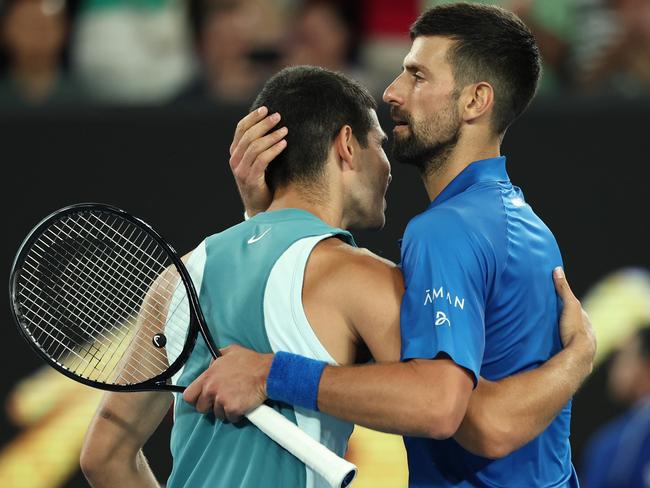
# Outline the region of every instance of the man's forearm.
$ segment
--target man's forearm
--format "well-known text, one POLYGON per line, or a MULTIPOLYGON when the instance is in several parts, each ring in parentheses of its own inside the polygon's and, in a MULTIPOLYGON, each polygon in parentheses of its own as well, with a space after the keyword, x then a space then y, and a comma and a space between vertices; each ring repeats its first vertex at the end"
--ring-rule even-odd
POLYGON ((466 415, 455 437, 460 444, 473 453, 487 457, 496 458, 504 456, 526 444, 539 435, 553 420, 574 394, 591 371, 592 365, 590 352, 577 343, 560 352, 538 368, 494 382, 481 380, 477 389, 470 400, 466 415))
POLYGON ((447 438, 455 432, 464 414, 471 389, 471 380, 466 372, 448 360, 424 361, 415 360, 402 363, 388 363, 346 367, 326 367, 319 385, 318 404, 319 410, 345 420, 381 431, 406 435, 439 438, 447 438), (459 382, 465 387, 459 389, 459 382))

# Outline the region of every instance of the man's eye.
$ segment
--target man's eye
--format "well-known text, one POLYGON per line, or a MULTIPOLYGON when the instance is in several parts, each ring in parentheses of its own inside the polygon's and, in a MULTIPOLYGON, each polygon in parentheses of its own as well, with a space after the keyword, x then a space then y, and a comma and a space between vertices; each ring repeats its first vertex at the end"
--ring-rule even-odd
POLYGON ((424 77, 416 73, 413 73, 412 75, 415 80, 418 81, 423 81, 424 79, 424 77))

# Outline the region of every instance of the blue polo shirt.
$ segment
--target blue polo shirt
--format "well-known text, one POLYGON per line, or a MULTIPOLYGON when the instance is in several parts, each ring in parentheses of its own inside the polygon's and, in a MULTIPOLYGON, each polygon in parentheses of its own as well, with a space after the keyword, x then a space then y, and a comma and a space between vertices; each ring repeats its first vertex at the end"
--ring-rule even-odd
MULTIPOLYGON (((537 367, 561 349, 558 325, 561 308, 552 280, 552 270, 563 262, 554 236, 526 202, 520 189, 512 185, 506 172, 504 156, 472 163, 450 183, 425 211, 409 222, 402 241, 402 266, 406 289, 401 309, 402 359, 448 357, 471 374, 476 382, 479 376, 494 380, 537 367)), ((440 441, 429 439, 405 437, 405 443, 408 455, 410 487, 578 487, 569 444, 570 401, 548 428, 536 439, 503 459, 491 460, 471 454, 452 439, 440 441)))

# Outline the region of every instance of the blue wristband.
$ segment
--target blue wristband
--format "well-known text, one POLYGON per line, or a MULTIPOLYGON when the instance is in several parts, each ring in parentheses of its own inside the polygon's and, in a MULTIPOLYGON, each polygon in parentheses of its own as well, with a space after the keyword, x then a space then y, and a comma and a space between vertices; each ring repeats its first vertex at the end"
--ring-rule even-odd
POLYGON ((317 401, 319 383, 324 369, 327 363, 287 352, 277 352, 274 357, 267 379, 266 385, 267 395, 270 399, 313 410, 318 412, 317 401))

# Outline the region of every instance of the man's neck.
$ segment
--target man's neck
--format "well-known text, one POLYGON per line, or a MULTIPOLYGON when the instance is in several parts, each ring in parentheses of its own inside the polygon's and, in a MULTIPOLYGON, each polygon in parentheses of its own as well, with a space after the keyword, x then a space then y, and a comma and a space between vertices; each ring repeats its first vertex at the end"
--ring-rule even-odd
POLYGON ((317 199, 312 197, 308 197, 302 192, 292 189, 277 189, 272 202, 267 211, 271 211, 289 208, 301 209, 311 213, 332 227, 344 228, 343 215, 342 209, 337 209, 335 205, 325 199, 317 199))
POLYGON ((430 201, 432 201, 446 188, 448 184, 468 166, 475 161, 492 158, 500 156, 500 145, 498 141, 488 144, 480 144, 464 143, 460 140, 450 155, 448 159, 439 169, 429 172, 422 173, 422 178, 430 201))

